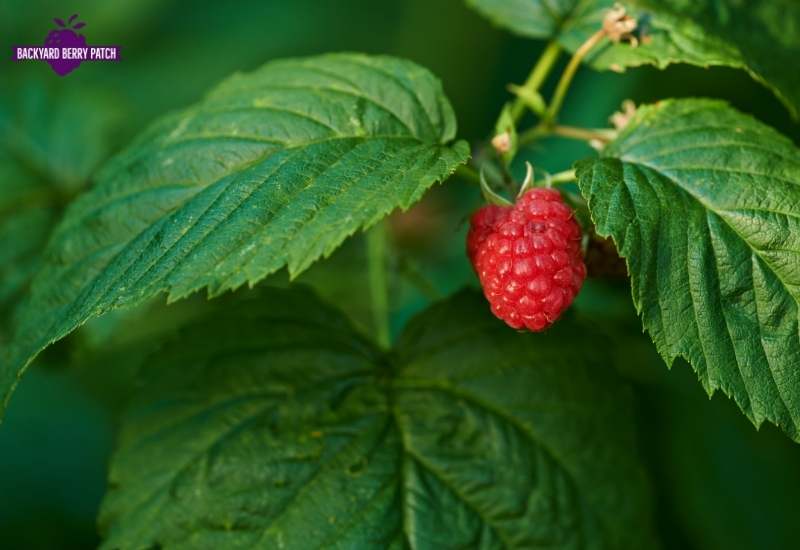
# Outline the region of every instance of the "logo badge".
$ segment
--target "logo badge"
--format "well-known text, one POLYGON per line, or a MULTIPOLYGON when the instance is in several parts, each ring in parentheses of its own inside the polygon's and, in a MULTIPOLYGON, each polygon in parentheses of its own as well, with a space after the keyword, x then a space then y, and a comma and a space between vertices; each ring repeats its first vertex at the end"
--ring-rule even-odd
POLYGON ((73 14, 66 22, 60 18, 53 19, 57 27, 49 32, 43 46, 26 45, 13 47, 13 53, 12 60, 17 61, 46 61, 57 75, 63 76, 67 75, 78 67, 84 62, 94 61, 115 62, 119 61, 121 49, 117 46, 97 46, 87 45, 85 36, 77 32, 87 25, 83 22, 77 21, 78 14, 73 14))

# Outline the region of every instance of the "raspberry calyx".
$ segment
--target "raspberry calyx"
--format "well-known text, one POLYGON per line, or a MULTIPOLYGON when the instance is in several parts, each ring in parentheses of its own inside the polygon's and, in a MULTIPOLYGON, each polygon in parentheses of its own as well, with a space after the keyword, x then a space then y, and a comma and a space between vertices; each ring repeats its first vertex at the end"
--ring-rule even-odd
POLYGON ((548 188, 534 188, 524 193, 513 206, 486 205, 473 214, 467 239, 467 254, 478 276, 493 314, 515 329, 526 329, 536 332, 546 329, 569 307, 581 287, 586 275, 586 270, 581 253, 581 231, 570 208, 565 204, 557 190, 548 188))

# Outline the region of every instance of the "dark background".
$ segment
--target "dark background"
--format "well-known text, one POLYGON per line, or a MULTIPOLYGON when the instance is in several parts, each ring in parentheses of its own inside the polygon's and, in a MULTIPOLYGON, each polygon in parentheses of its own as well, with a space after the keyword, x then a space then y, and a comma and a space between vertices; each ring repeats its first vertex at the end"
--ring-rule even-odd
MULTIPOLYGON (((209 87, 233 72, 250 70, 273 58, 337 51, 400 55, 428 67, 441 78, 459 120, 460 136, 476 144, 486 139, 511 82, 522 83, 543 43, 516 38, 490 25, 457 0, 271 0, 181 2, 148 0, 103 1, 0 0, 0 120, 10 121, 3 139, 22 144, 31 172, 63 190, 64 202, 88 184, 92 170, 159 115, 197 101, 209 87), (85 64, 65 78, 57 77, 45 63, 12 63, 11 44, 42 44, 54 17, 66 18, 76 11, 87 25, 83 30, 89 43, 121 45, 122 62, 85 64)), ((797 547, 800 531, 795 509, 800 495, 800 448, 769 425, 757 432, 728 399, 719 394, 709 401, 687 364, 678 364, 669 372, 641 331, 624 282, 589 282, 574 309, 608 330, 620 371, 634 382, 638 393, 642 452, 649 464, 657 502, 656 518, 666 547, 680 549, 784 549, 797 547)), ((131 374, 154 334, 169 330, 202 305, 202 296, 168 308, 155 304, 132 313, 113 314, 94 322, 44 354, 23 380, 0 429, 0 549, 93 548, 98 542, 95 526, 117 415, 132 382, 131 374)), ((456 178, 431 192, 412 212, 392 217, 392 326, 396 334, 407 318, 433 299, 475 282, 463 253, 464 219, 481 201, 476 187, 456 178)), ((774 97, 742 73, 727 69, 704 70, 678 65, 667 70, 639 69, 622 75, 581 70, 562 112, 563 123, 601 127, 625 97, 644 102, 672 96, 723 97, 798 141, 800 132, 774 97)), ((358 326, 370 330, 369 308, 361 294, 362 244, 357 236, 330 260, 316 266, 302 279, 346 307, 358 326)), ((581 143, 553 139, 519 156, 553 172, 593 152, 581 143)), ((281 274, 270 282, 284 284, 281 274)))

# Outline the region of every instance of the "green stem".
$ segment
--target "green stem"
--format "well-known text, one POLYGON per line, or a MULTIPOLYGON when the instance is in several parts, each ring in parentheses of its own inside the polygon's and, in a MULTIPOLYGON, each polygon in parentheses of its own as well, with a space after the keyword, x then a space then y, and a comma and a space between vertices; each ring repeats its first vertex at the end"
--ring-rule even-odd
POLYGON ((576 180, 576 175, 575 170, 570 169, 551 175, 549 178, 542 181, 537 181, 533 186, 542 186, 549 182, 551 186, 552 185, 557 185, 567 183, 569 183, 576 180))
POLYGON ((577 127, 557 125, 552 128, 552 133, 557 136, 586 141, 598 141, 606 143, 614 139, 614 131, 609 129, 589 129, 577 127))
POLYGON ((381 221, 366 233, 366 239, 369 288, 372 305, 376 339, 381 348, 388 349, 390 345, 390 338, 388 292, 386 265, 387 237, 385 222, 381 221))
POLYGON ((521 147, 553 133, 552 128, 545 124, 541 123, 519 134, 518 141, 518 146, 521 147))
MULTIPOLYGON (((543 84, 556 62, 560 53, 561 48, 557 42, 551 41, 547 45, 525 82, 520 89, 524 91, 533 92, 538 92, 539 87, 543 84)), ((511 106, 511 114, 515 123, 521 119, 525 111, 526 105, 524 99, 517 97, 513 102, 511 106)))
POLYGON ((564 71, 558 83, 552 99, 543 118, 543 123, 552 123, 556 118, 575 74, 585 56, 598 44, 606 37, 606 31, 600 30, 595 33, 577 49, 564 71))
POLYGON ((527 144, 545 136, 554 135, 562 137, 584 141, 599 141, 603 143, 607 143, 614 139, 615 135, 614 131, 609 129, 591 129, 569 126, 548 124, 543 122, 536 126, 520 134, 518 142, 520 146, 527 144))

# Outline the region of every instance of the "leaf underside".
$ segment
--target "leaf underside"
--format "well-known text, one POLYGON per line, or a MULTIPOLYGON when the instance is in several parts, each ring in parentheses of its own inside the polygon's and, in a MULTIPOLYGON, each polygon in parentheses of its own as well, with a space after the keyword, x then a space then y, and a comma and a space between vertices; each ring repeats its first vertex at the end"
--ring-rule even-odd
POLYGON ((321 256, 330 254, 347 236, 372 224, 396 208, 408 208, 433 184, 444 179, 468 158, 468 147, 463 141, 448 147, 457 130, 454 115, 438 81, 422 67, 398 59, 351 54, 334 55, 273 62, 250 74, 233 76, 215 89, 198 105, 160 120, 100 171, 95 187, 72 204, 46 250, 45 265, 33 283, 31 295, 19 314, 14 344, 0 367, 0 400, 5 404, 25 366, 39 351, 94 316, 119 306, 137 304, 164 291, 172 301, 206 287, 212 296, 257 281, 285 266, 294 277, 321 256))
POLYGON ((647 485, 635 453, 630 396, 599 357, 582 346, 565 347, 563 342, 577 334, 575 325, 545 336, 513 333, 489 315, 481 295, 466 292, 433 307, 410 323, 393 354, 386 356, 354 333, 341 314, 321 304, 308 291, 265 289, 248 292, 245 299, 192 326, 149 363, 142 392, 123 423, 123 432, 111 466, 110 491, 103 505, 100 522, 107 548, 229 548, 647 548, 652 544, 647 485))
MULTIPOLYGON (((626 0, 621 2, 639 22, 641 40, 639 47, 633 48, 626 44, 606 44, 589 55, 587 60, 594 68, 619 70, 640 65, 653 65, 662 68, 674 63, 686 63, 704 67, 717 65, 746 70, 751 76, 771 89, 786 106, 796 119, 800 114, 800 71, 796 70, 797 60, 800 55, 800 4, 794 0, 753 0, 746 2, 730 0, 626 0)), ((466 0, 469 4, 497 24, 523 36, 544 39, 556 39, 573 53, 589 36, 601 28, 603 16, 617 0, 466 0)))
POLYGON ((800 292, 800 152, 790 141, 768 127, 718 101, 691 99, 666 101, 642 108, 617 139, 602 152, 601 158, 577 163, 578 182, 601 236, 612 236, 628 264, 634 300, 644 324, 668 364, 679 356, 689 360, 709 395, 719 389, 732 398, 758 427, 765 419, 779 426, 795 441, 800 441, 800 330, 798 323, 800 292))

